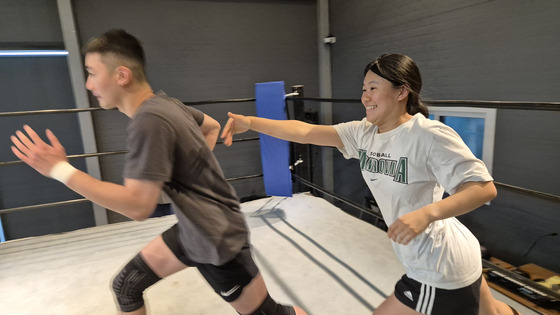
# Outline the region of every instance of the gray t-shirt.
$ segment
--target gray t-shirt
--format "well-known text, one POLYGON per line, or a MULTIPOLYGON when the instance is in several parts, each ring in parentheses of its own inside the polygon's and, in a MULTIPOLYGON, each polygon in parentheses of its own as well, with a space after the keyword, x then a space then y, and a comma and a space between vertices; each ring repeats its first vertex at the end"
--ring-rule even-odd
POLYGON ((124 178, 165 181, 164 191, 171 199, 178 221, 180 242, 188 258, 196 262, 221 265, 233 258, 248 241, 248 231, 234 190, 225 179, 222 171, 215 157, 206 143, 200 127, 204 119, 204 114, 196 109, 184 105, 179 101, 170 97, 159 91, 157 95, 145 101, 140 107, 127 128, 127 144, 128 150, 124 171, 124 178))

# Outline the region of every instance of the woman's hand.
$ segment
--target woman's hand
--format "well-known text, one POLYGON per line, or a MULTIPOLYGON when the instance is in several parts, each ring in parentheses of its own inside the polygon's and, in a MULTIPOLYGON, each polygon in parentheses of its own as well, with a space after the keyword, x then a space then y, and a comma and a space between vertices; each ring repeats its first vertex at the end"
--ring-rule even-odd
POLYGON ((242 133, 248 131, 250 128, 251 122, 249 118, 245 116, 241 115, 234 114, 228 111, 228 116, 230 117, 225 125, 221 136, 224 140, 224 144, 227 146, 231 146, 233 139, 232 139, 234 134, 242 133))
POLYGON ((458 216, 466 213, 478 208, 488 201, 496 197, 496 188, 491 180, 486 182, 466 182, 460 185, 456 192, 444 199, 425 206, 417 210, 404 215, 397 219, 388 229, 388 237, 397 243, 405 245, 426 229, 434 221, 458 216))
POLYGON ((433 221, 426 210, 430 205, 406 214, 400 217, 394 222, 390 226, 387 233, 388 237, 398 244, 406 245, 418 235, 424 231, 429 225, 433 221))

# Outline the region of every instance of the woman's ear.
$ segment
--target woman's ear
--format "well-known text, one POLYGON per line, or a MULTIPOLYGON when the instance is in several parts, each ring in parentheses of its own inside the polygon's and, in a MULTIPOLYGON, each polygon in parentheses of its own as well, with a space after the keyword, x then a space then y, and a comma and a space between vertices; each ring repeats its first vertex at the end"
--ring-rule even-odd
POLYGON ((404 85, 400 87, 399 95, 398 96, 398 100, 400 101, 406 99, 410 92, 409 88, 405 85, 404 85))

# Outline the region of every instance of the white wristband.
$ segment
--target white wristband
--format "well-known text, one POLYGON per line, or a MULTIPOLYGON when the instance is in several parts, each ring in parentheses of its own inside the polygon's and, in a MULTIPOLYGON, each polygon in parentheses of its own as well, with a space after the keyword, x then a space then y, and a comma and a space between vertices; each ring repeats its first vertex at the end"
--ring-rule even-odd
POLYGON ((65 161, 60 161, 54 165, 50 171, 49 176, 54 179, 58 180, 64 184, 66 184, 70 177, 78 170, 72 166, 72 165, 65 161))

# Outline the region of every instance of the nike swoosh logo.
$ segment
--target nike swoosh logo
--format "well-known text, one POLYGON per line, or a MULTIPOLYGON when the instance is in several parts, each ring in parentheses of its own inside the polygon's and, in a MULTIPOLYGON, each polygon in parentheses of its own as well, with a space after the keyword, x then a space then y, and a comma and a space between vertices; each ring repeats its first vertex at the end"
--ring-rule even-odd
POLYGON ((379 179, 377 179, 370 179, 370 181, 375 181, 379 179))
POLYGON ((234 292, 240 288, 240 287, 241 286, 237 285, 235 286, 230 290, 226 292, 222 291, 219 293, 223 296, 227 297, 234 293, 234 292))

